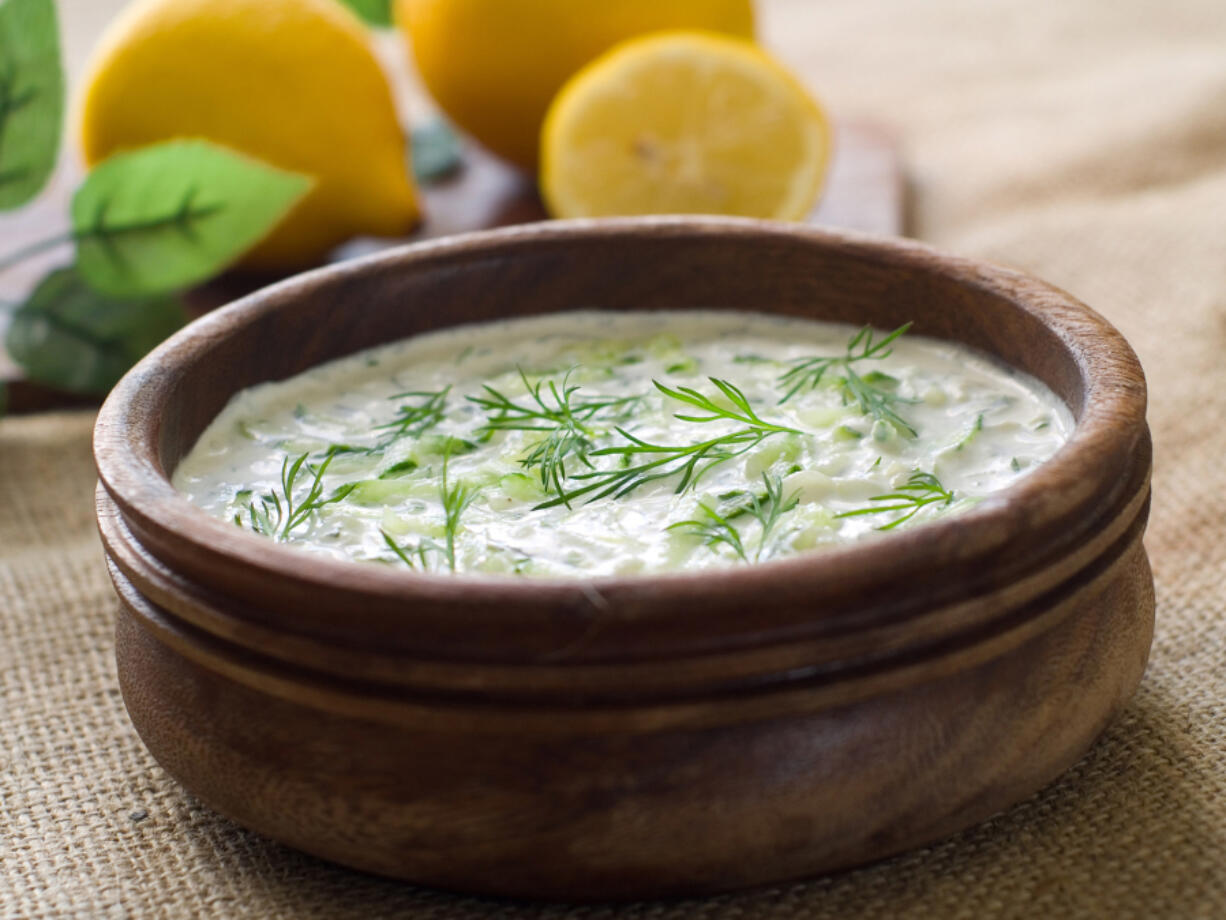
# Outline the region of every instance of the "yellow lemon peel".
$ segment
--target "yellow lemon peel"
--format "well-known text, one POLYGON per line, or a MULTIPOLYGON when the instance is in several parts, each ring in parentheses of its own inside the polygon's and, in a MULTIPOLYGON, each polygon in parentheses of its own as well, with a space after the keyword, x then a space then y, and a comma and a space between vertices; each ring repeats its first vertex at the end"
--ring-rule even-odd
POLYGON ((354 235, 400 236, 407 233, 420 219, 417 197, 408 172, 405 145, 387 79, 371 49, 369 35, 358 19, 336 0, 136 0, 105 32, 89 64, 80 106, 80 135, 85 161, 92 166, 112 153, 178 137, 206 138, 277 166, 315 177, 315 186, 279 225, 243 259, 248 268, 286 270, 318 262, 332 248, 354 235))

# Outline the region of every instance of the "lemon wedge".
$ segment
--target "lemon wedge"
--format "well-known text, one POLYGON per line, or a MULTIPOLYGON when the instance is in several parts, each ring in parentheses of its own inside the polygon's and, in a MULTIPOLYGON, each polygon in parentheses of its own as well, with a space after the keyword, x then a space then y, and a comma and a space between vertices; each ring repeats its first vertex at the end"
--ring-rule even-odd
POLYGON ((688 31, 659 33, 625 42, 589 64, 565 85, 551 104, 542 131, 541 189, 550 213, 559 218, 660 213, 702 213, 798 220, 809 214, 819 194, 829 159, 830 129, 823 110, 794 76, 766 53, 750 43, 715 34, 688 31))

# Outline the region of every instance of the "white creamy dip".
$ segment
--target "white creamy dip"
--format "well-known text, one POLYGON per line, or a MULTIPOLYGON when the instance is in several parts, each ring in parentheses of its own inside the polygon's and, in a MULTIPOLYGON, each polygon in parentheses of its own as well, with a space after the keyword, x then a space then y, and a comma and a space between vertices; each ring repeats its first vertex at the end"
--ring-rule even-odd
POLYGON ((1047 461, 1068 438, 1074 424, 1068 408, 1043 384, 961 347, 921 337, 826 323, 726 312, 613 313, 589 311, 463 327, 409 339, 328 363, 291 379, 243 390, 218 415, 174 473, 174 485, 208 513, 316 553, 415 569, 545 576, 585 576, 696 569, 773 559, 914 526, 966 509, 1047 461))

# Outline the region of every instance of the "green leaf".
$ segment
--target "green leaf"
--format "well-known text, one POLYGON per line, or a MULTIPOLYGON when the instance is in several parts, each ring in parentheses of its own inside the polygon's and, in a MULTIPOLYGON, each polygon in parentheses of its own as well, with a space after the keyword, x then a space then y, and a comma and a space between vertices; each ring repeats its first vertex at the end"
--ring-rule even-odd
POLYGON ((461 164, 462 144, 448 122, 441 118, 437 118, 418 127, 414 127, 411 133, 411 157, 414 176, 419 183, 425 184, 443 177, 456 170, 461 164))
POLYGON ((51 271, 15 313, 6 335, 6 346, 13 360, 23 367, 29 379, 70 392, 104 395, 133 364, 188 320, 182 305, 172 297, 116 298, 97 293, 84 282, 75 268, 70 267, 51 271))
POLYGON ((391 4, 391 0, 340 0, 370 26, 381 27, 391 27, 393 23, 391 4))
POLYGON ((44 185, 54 169, 62 129, 65 83, 60 58, 56 15, 53 0, 8 0, 0 6, 0 210, 15 208, 32 199, 44 185))
POLYGON ((204 141, 181 139, 113 156, 92 170, 74 197, 71 210, 79 274, 101 293, 122 297, 155 294, 189 286, 214 276, 267 234, 309 189, 313 180, 204 141))

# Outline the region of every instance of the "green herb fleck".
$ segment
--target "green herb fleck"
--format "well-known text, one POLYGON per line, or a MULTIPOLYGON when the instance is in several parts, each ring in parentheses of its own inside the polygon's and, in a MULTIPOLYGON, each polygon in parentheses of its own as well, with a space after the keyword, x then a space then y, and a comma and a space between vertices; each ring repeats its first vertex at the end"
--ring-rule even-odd
POLYGON ((976 439, 978 434, 982 431, 984 422, 984 414, 980 413, 966 435, 955 445, 955 450, 961 451, 976 439))
POLYGON ((406 459, 393 464, 378 474, 378 478, 383 480, 400 477, 409 473, 417 469, 419 465, 415 459, 406 459))

